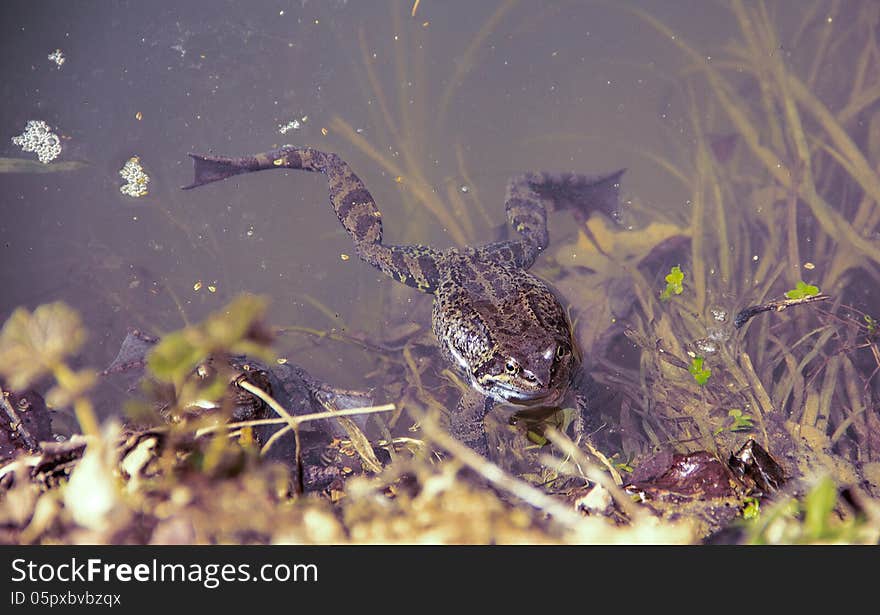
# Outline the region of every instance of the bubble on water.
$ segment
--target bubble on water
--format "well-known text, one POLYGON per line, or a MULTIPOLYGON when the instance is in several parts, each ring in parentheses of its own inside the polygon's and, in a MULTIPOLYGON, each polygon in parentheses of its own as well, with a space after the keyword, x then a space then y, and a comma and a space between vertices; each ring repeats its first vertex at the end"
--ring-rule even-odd
POLYGON ((694 342, 694 344, 698 351, 703 355, 710 355, 715 353, 718 349, 716 342, 707 338, 699 339, 694 342))
POLYGON ((22 151, 27 152, 36 152, 38 159, 42 163, 47 164, 59 156, 61 152, 61 145, 59 137, 51 132, 48 125, 43 120, 31 120, 26 123, 25 131, 20 135, 11 139, 13 143, 21 147, 22 151))
POLYGON ((151 179, 142 167, 138 156, 131 156, 119 172, 120 176, 128 183, 120 186, 120 192, 133 198, 138 198, 148 195, 147 185, 151 179))
POLYGON ((466 185, 461 185, 460 187, 460 191, 463 193, 468 193, 469 191, 469 187, 466 185))
POLYGON ((247 230, 246 233, 247 237, 252 237, 255 233, 255 227, 252 225, 250 225, 247 230))
POLYGON ((301 124, 299 120, 294 119, 290 121, 285 124, 279 124, 278 128, 278 132, 282 134, 286 134, 289 130, 298 130, 301 128, 301 124))
POLYGON ((52 53, 48 54, 47 58, 56 64, 57 69, 61 69, 66 60, 63 53, 60 49, 55 49, 52 53))
POLYGON ((708 339, 718 342, 726 342, 730 337, 730 329, 726 327, 707 327, 707 333, 708 339))
POLYGON ((713 319, 718 322, 726 322, 728 317, 728 312, 724 308, 714 307, 709 310, 713 319))

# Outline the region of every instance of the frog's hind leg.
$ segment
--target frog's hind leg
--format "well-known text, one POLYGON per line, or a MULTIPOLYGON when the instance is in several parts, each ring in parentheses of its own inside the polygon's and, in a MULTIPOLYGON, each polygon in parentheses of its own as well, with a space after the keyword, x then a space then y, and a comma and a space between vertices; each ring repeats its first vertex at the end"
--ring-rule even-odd
POLYGON ((194 182, 183 189, 189 189, 239 174, 272 169, 296 169, 322 173, 327 177, 331 204, 338 218, 354 242, 358 255, 366 262, 376 267, 388 276, 424 292, 433 293, 439 283, 438 261, 440 252, 424 246, 389 246, 382 243, 382 227, 381 214, 372 196, 362 181, 338 155, 304 147, 285 146, 279 149, 246 157, 232 158, 195 154, 189 154, 194 162, 194 182))
POLYGON ((624 169, 605 175, 587 175, 571 173, 526 173, 512 177, 508 184, 505 207, 510 225, 523 238, 518 242, 514 241, 500 242, 483 248, 492 252, 505 253, 516 259, 519 265, 527 268, 549 243, 547 224, 547 212, 566 209, 571 211, 580 226, 597 210, 614 217, 619 203, 619 182, 624 169))
POLYGON ((484 418, 494 405, 495 401, 472 389, 465 392, 451 416, 449 427, 450 434, 476 452, 484 456, 488 456, 489 450, 487 437, 484 422, 484 418))

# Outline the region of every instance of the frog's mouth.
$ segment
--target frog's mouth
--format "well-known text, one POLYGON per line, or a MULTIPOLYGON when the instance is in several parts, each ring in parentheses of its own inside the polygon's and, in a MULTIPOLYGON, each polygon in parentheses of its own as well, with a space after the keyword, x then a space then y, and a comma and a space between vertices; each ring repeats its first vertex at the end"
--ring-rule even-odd
POLYGON ((520 405, 533 405, 537 403, 550 404, 561 398, 564 391, 553 389, 529 390, 525 390, 511 386, 505 383, 496 381, 491 388, 491 394, 496 400, 508 403, 520 405))

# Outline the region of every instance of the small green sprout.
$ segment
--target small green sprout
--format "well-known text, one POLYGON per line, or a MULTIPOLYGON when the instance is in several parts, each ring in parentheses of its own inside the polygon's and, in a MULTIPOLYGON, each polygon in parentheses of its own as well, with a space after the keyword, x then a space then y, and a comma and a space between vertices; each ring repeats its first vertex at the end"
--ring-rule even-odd
POLYGON ((688 370, 694 378, 697 383, 701 386, 705 385, 711 375, 711 369, 704 367, 704 357, 697 356, 692 359, 691 365, 688 370))
POLYGON ((666 288, 660 293, 660 298, 665 301, 671 299, 672 295, 680 295, 683 291, 683 285, 684 275, 679 266, 674 266, 670 269, 670 273, 665 276, 665 280, 667 284, 666 288))
POLYGON ((735 432, 749 431, 753 428, 752 417, 747 414, 743 414, 742 410, 738 409, 731 409, 728 414, 733 420, 733 424, 730 428, 730 431, 735 432))
POLYGON ((819 480, 817 484, 804 496, 803 507, 804 516, 803 525, 803 530, 812 540, 817 541, 834 536, 835 532, 834 524, 835 520, 834 510, 838 496, 837 486, 831 478, 826 476, 819 480))
POLYGON ((718 427, 714 432, 714 436, 724 431, 739 432, 751 431, 754 427, 751 415, 745 414, 739 409, 733 409, 728 412, 728 416, 733 420, 731 426, 724 426, 718 427))
POLYGON ((798 281, 795 288, 786 292, 785 295, 788 299, 802 299, 819 294, 819 288, 814 285, 809 285, 802 281, 798 281))
POLYGON ((541 447, 546 446, 549 442, 549 440, 541 434, 533 430, 529 430, 526 434, 527 438, 533 443, 541 447))
POLYGON ((743 501, 742 515, 744 520, 750 520, 757 519, 760 515, 760 500, 755 497, 746 497, 743 501))
POLYGON ((621 462, 616 464, 615 462, 614 467, 619 470, 628 473, 634 472, 634 467, 626 462, 621 462))
POLYGON ((842 519, 836 510, 838 499, 838 487, 832 478, 825 476, 817 481, 801 499, 784 499, 766 508, 757 519, 747 525, 746 544, 814 544, 843 543, 847 544, 866 542, 876 545, 876 538, 865 518, 860 516, 848 516, 842 519))
POLYGON ((612 456, 611 460, 615 468, 623 472, 632 473, 634 470, 632 463, 634 455, 630 454, 626 459, 622 459, 619 454, 620 453, 616 453, 612 456))

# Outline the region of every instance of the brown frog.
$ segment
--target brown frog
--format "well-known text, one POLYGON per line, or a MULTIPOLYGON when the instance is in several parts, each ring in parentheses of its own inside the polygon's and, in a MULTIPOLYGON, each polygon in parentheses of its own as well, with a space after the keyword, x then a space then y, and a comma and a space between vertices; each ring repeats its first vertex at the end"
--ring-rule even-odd
POLYGON ((383 242, 382 216, 365 184, 338 155, 306 147, 285 146, 269 152, 237 158, 190 154, 194 162, 194 182, 183 189, 190 189, 239 174, 272 169, 297 169, 322 173, 328 178, 331 207, 352 239, 361 259, 402 283, 434 295, 432 327, 445 357, 461 371, 471 386, 450 417, 450 433, 481 454, 489 453, 483 418, 496 402, 526 406, 556 404, 564 397, 574 372, 579 368, 580 358, 566 311, 548 283, 526 271, 548 245, 547 211, 569 207, 583 220, 591 210, 616 208, 621 171, 598 177, 575 174, 526 173, 515 177, 508 184, 506 208, 509 224, 520 237, 476 247, 437 249, 421 245, 388 245, 383 242))

